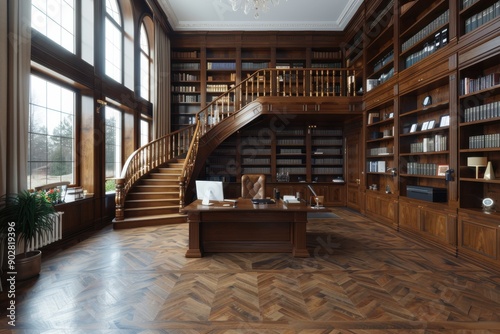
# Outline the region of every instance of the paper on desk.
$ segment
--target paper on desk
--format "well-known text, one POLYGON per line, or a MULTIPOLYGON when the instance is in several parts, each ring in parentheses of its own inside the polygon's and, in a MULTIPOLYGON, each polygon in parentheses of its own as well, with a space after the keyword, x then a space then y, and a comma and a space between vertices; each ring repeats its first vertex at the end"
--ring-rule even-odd
POLYGON ((291 195, 285 195, 283 198, 283 200, 287 203, 300 203, 300 200, 299 200, 295 197, 291 195))

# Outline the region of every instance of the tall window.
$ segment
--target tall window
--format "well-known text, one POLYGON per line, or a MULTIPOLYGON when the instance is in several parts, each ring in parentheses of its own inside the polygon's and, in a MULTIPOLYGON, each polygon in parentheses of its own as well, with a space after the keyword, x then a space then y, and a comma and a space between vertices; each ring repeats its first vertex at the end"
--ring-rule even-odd
POLYGON ((105 74, 122 84, 123 52, 123 38, 124 34, 123 30, 122 19, 120 8, 116 0, 106 0, 105 41, 106 39, 105 50, 105 74))
POLYGON ((75 92, 37 76, 31 74, 30 93, 30 102, 29 127, 28 131, 29 137, 28 164, 28 187, 32 188, 46 184, 63 181, 74 183, 75 156, 74 152, 75 142, 75 92))
POLYGON ((149 122, 148 122, 145 120, 141 120, 140 123, 140 146, 143 146, 149 143, 149 122))
POLYGON ((152 63, 151 51, 150 51, 148 35, 145 24, 142 22, 140 32, 140 47, 141 51, 140 58, 140 70, 141 74, 140 79, 141 89, 140 93, 141 97, 149 101, 150 99, 150 75, 152 63))
POLYGON ((113 191, 115 190, 113 181, 107 179, 118 177, 120 176, 122 165, 122 113, 118 110, 107 105, 105 108, 105 151, 105 176, 107 180, 106 183, 106 191, 113 191))
POLYGON ((32 27, 69 51, 75 54, 75 0, 32 0, 32 27))

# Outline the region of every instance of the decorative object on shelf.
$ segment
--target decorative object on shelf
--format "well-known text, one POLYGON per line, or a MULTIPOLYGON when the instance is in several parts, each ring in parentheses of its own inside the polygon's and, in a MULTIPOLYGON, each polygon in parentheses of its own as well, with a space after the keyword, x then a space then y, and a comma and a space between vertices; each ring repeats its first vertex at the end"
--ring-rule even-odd
POLYGON ((441 115, 440 123, 440 127, 445 127, 450 125, 450 115, 443 115, 442 117, 441 115))
POLYGON ((453 179, 454 169, 449 169, 445 171, 445 181, 450 182, 448 181, 453 181, 453 179))
POLYGON ((397 176, 397 168, 390 167, 386 170, 390 173, 390 175, 393 177, 397 176))
POLYGON ((476 169, 476 179, 478 179, 479 167, 486 167, 487 165, 487 158, 485 157, 468 157, 467 160, 467 166, 470 167, 475 167, 476 169))
POLYGON ((488 161, 486 169, 484 175, 484 179, 487 180, 494 180, 495 178, 495 174, 493 169, 492 162, 490 161, 488 161))
POLYGON ((432 104, 432 99, 430 95, 428 96, 426 96, 423 101, 423 103, 422 103, 424 107, 428 106, 432 104))
POLYGON ((484 198, 482 201, 482 208, 483 212, 489 214, 495 211, 494 209, 495 203, 493 199, 491 198, 484 198))
POLYGON ((435 120, 430 120, 428 123, 428 128, 426 129, 430 130, 434 128, 435 124, 435 120))
MULTIPOLYGON (((280 2, 280 0, 228 0, 232 7, 233 11, 237 11, 243 8, 243 11, 247 16, 253 9, 254 13, 254 18, 257 19, 259 18, 261 12, 264 13, 268 12, 271 4, 277 6, 280 2)), ((289 0, 284 0, 287 1, 289 0)))
POLYGON ((449 169, 449 165, 438 165, 437 174, 439 176, 446 176, 446 173, 449 169))

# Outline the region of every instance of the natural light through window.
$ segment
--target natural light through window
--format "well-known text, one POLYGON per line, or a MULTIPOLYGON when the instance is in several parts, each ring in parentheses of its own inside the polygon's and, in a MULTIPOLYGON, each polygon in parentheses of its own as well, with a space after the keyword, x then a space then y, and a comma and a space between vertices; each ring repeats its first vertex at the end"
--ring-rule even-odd
POLYGON ((140 125, 140 132, 141 130, 140 139, 141 139, 140 146, 142 146, 146 145, 149 141, 149 124, 147 121, 143 120, 141 120, 140 125))
MULTIPOLYGON (((113 178, 119 177, 121 172, 122 164, 122 115, 120 111, 107 105, 105 108, 105 135, 106 139, 105 150, 105 174, 106 180, 113 178)), ((114 191, 114 182, 110 180, 111 181, 106 181, 106 191, 114 191)))
POLYGON ((141 26, 140 37, 141 53, 140 57, 141 79, 141 97, 149 101, 150 99, 150 72, 152 61, 151 57, 148 37, 146 29, 144 22, 141 26))
POLYGON ((123 34, 122 21, 118 3, 114 0, 106 0, 106 14, 105 33, 106 37, 105 54, 105 73, 117 82, 122 83, 123 45, 123 34))
POLYGON ((32 20, 31 24, 33 28, 63 47, 69 51, 75 54, 75 0, 32 0, 32 20))
POLYGON ((67 181, 74 183, 75 156, 74 152, 75 134, 75 92, 32 74, 30 85, 29 117, 28 183, 28 187, 31 188, 55 182, 67 181))

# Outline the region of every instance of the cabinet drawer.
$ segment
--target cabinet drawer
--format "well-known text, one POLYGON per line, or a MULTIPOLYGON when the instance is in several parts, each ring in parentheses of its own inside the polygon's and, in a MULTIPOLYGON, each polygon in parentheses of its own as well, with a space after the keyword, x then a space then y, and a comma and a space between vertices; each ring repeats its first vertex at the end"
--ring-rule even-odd
POLYGON ((412 205, 409 203, 400 203, 399 208, 399 222, 400 226, 404 228, 409 229, 416 231, 420 231, 420 208, 416 205, 412 205))
POLYGON ((500 240, 499 229, 495 224, 485 224, 484 221, 467 216, 465 217, 459 218, 459 237, 458 239, 459 247, 473 252, 479 255, 495 260, 499 260, 499 249, 498 241, 500 240))
POLYGON ((422 212, 422 230, 426 233, 444 241, 447 241, 448 233, 448 225, 447 227, 448 219, 448 214, 443 214, 433 210, 426 210, 422 212))

